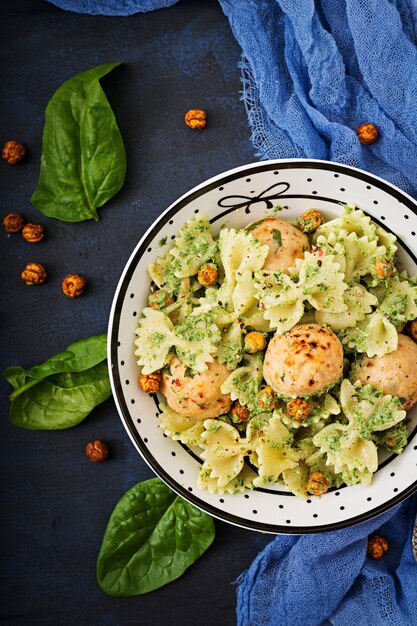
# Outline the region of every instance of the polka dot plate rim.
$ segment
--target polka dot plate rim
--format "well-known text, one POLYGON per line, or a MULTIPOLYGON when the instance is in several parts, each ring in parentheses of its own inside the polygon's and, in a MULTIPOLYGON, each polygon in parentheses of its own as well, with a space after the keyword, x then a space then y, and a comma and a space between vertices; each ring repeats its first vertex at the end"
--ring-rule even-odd
POLYGON ((165 255, 179 228, 199 210, 208 216, 216 233, 222 224, 234 227, 240 227, 271 214, 277 205, 284 207, 277 215, 290 221, 308 208, 316 208, 322 211, 326 219, 331 219, 340 213, 342 203, 352 203, 367 213, 375 222, 396 235, 400 243, 399 258, 401 265, 411 273, 417 273, 417 202, 398 188, 379 177, 354 167, 322 160, 306 159, 284 159, 247 164, 219 174, 193 188, 170 205, 149 228, 137 244, 125 266, 114 296, 109 319, 108 346, 109 369, 113 395, 122 422, 134 446, 154 472, 180 496, 217 518, 244 528, 275 534, 309 534, 339 529, 367 520, 395 506, 417 490, 416 470, 417 460, 417 409, 410 410, 411 425, 409 443, 400 456, 384 455, 370 487, 358 485, 331 490, 320 498, 312 496, 306 500, 294 496, 280 486, 269 489, 257 489, 240 494, 210 494, 197 488, 196 479, 201 462, 198 452, 166 437, 158 426, 159 402, 164 398, 145 394, 137 384, 140 369, 134 355, 134 333, 141 310, 146 304, 150 282, 146 270, 148 263, 156 257, 165 255))

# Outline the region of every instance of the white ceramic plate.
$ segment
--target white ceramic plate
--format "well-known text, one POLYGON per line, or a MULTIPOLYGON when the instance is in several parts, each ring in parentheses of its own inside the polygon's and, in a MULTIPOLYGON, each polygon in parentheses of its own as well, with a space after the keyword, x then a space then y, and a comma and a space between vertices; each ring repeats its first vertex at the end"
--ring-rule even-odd
POLYGON ((399 239, 399 263, 410 273, 417 273, 416 259, 413 253, 417 253, 417 203, 397 188, 383 180, 358 169, 325 161, 297 159, 257 162, 221 174, 196 187, 169 207, 147 231, 134 250, 123 272, 113 301, 109 326, 109 359, 113 394, 123 423, 134 445, 156 474, 182 497, 219 519, 250 529, 274 533, 314 533, 342 528, 368 519, 388 509, 412 494, 417 488, 416 474, 417 454, 417 408, 408 414, 412 419, 409 444, 400 456, 381 457, 381 463, 370 487, 358 485, 331 490, 320 498, 300 499, 279 486, 273 489, 259 489, 236 495, 213 495, 197 489, 196 482, 200 460, 195 452, 165 436, 158 426, 158 398, 144 394, 137 385, 139 371, 134 354, 135 329, 142 308, 146 306, 150 283, 146 266, 157 256, 163 256, 182 225, 199 210, 209 217, 216 234, 223 223, 237 228, 268 215, 276 204, 285 205, 285 210, 278 216, 291 221, 307 208, 316 208, 323 212, 326 221, 340 214, 340 203, 353 203, 399 239))

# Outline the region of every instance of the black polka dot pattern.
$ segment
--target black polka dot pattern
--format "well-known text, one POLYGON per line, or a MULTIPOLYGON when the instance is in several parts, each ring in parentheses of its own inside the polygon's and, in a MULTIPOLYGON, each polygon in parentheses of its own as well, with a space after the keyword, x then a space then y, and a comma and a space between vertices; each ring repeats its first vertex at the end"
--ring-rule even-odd
MULTIPOLYGON (((348 497, 343 496, 349 496, 349 488, 342 487, 339 491, 330 491, 324 498, 318 498, 312 497, 306 500, 300 506, 307 504, 311 506, 304 509, 306 514, 302 521, 300 516, 294 512, 294 508, 292 502, 295 496, 284 496, 277 491, 276 496, 278 501, 275 505, 275 512, 281 511, 285 510, 285 517, 292 518, 284 520, 281 516, 276 522, 278 526, 291 525, 297 526, 310 523, 312 527, 327 524, 327 510, 326 502, 336 511, 342 521, 357 516, 360 511, 360 507, 359 500, 365 512, 375 510, 381 504, 379 496, 373 497, 364 494, 360 499, 355 503, 348 497), (335 501, 331 496, 332 493, 339 500, 335 501), (322 514, 323 510, 326 514, 322 514), (322 520, 316 522, 320 518, 322 520)), ((147 394, 144 394, 144 403, 139 402, 139 395, 136 399, 137 387, 137 382, 130 370, 131 366, 131 345, 127 346, 122 331, 123 360, 119 360, 119 365, 124 374, 122 381, 123 387, 123 379, 126 386, 130 386, 126 394, 126 402, 131 408, 132 413, 142 415, 142 420, 133 416, 132 418, 138 426, 142 442, 149 445, 149 450, 156 449, 155 438, 155 432, 160 439, 161 433, 166 440, 163 444, 167 456, 171 461, 173 470, 170 476, 177 477, 178 483, 182 488, 192 494, 194 489, 196 495, 190 496, 190 502, 195 496, 197 502, 200 496, 200 491, 196 489, 188 469, 188 464, 184 463, 183 467, 177 467, 180 463, 187 451, 185 446, 179 447, 175 451, 171 449, 172 439, 162 432, 158 425, 158 431, 152 430, 154 426, 150 426, 146 418, 147 394), (135 397, 129 398, 130 394, 135 395, 135 397), (130 375, 130 379, 125 377, 130 375), (143 434, 147 435, 145 438, 143 434), (135 408, 132 407, 136 404, 135 408)), ((202 495, 201 499, 203 502, 209 500, 214 507, 218 506, 220 510, 229 511, 233 510, 232 502, 234 497, 241 502, 245 504, 246 514, 250 520, 252 514, 253 525, 262 523, 263 513, 262 499, 258 500, 261 495, 263 498, 262 490, 255 489, 251 495, 249 492, 231 497, 219 497, 219 494, 202 495)), ((316 171, 312 169, 308 172, 313 175, 314 179, 310 177, 304 179, 309 185, 304 184, 306 194, 304 198, 315 196, 320 196, 314 201, 318 204, 309 205, 319 207, 323 201, 323 211, 326 207, 324 198, 331 195, 323 186, 323 182, 319 175, 315 175, 316 171), (317 189, 312 189, 312 182, 317 189)), ((373 205, 379 208, 373 209, 374 212, 378 211, 383 212, 386 205, 383 195, 378 185, 366 185, 362 182, 363 205, 360 206, 366 211, 366 203, 373 205), (365 194, 365 188, 370 193, 365 194)), ((335 173, 329 175, 341 180, 329 180, 334 191, 334 198, 339 202, 350 202, 350 193, 351 187, 348 175, 345 175, 344 170, 340 168, 341 174, 335 173)), ((132 317, 137 317, 140 315, 141 299, 140 286, 132 281, 130 288, 133 291, 126 291, 125 302, 132 301, 127 312, 127 316, 131 316, 129 321, 133 324, 132 317), (132 311, 134 305, 138 310, 132 311), (137 302, 133 302, 136 298, 137 302)), ((155 257, 158 253, 157 249, 158 247, 157 242, 164 237, 175 239, 176 227, 182 225, 181 211, 179 214, 178 224, 174 226, 177 221, 177 216, 165 223, 174 228, 168 228, 168 233, 160 232, 154 236, 154 240, 150 242, 152 245, 145 249, 150 253, 154 250, 155 257)), ((401 221, 404 227, 403 231, 408 233, 408 237, 416 237, 416 231, 410 231, 410 226, 415 228, 416 222, 411 214, 403 214, 403 210, 408 210, 408 205, 405 199, 403 203, 397 198, 398 202, 400 202, 402 211, 396 216, 397 222, 401 221), (407 220, 407 226, 403 223, 407 220)), ((260 193, 263 189, 260 189, 256 179, 256 174, 249 178, 242 177, 243 188, 241 193, 249 196, 260 193)), ((386 490, 392 494, 399 494, 403 489, 402 483, 398 483, 402 473, 399 469, 397 472, 389 471, 385 475, 390 477, 389 485, 392 489, 386 490)), ((222 196, 227 196, 230 187, 230 194, 239 194, 238 190, 230 185, 228 180, 226 186, 222 186, 217 188, 219 192, 227 191, 222 196)), ((384 228, 390 228, 394 229, 394 225, 391 225, 391 215, 386 207, 386 214, 380 215, 379 220, 388 224, 384 228)), ((291 199, 287 200, 277 198, 272 201, 274 205, 279 204, 284 205, 287 201, 292 211, 293 206, 296 201, 291 199)), ((287 180, 285 176, 285 170, 270 172, 274 175, 282 174, 281 180, 287 180)), ((268 492, 268 500, 273 504, 272 500, 274 497, 274 488, 268 492)), ((258 208, 254 202, 252 205, 252 211, 256 216, 258 208)), ((204 211, 204 207, 194 210, 195 214, 200 210, 204 211)), ((285 195, 290 196, 290 191, 287 191, 285 195)), ((155 412, 155 416, 158 418, 160 414, 155 412)), ((119 348, 121 344, 119 340, 117 344, 119 348)), ((413 450, 417 450, 417 445, 415 445, 413 450)), ((376 213, 376 219, 378 222, 378 216, 376 213)), ((258 219, 255 215, 252 219, 258 219)), ((181 445, 174 442, 174 445, 181 445)), ((276 185, 279 181, 274 181, 276 185)), ((393 467, 399 467, 397 464, 393 467)), ((386 497, 389 498, 388 492, 386 497)), ((222 224, 219 220, 218 224, 222 224)))

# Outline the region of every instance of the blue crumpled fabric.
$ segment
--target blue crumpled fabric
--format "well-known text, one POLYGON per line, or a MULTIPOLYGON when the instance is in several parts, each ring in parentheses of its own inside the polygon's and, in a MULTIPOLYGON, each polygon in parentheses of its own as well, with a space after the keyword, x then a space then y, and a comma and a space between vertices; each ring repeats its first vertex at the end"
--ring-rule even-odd
MULTIPOLYGON (((244 53, 241 65, 244 100, 252 133, 251 138, 260 159, 304 157, 326 159, 358 167, 376 174, 395 184, 411 195, 417 198, 417 47, 417 1, 409 0, 218 0, 244 53), (358 140, 354 129, 369 120, 380 129, 380 139, 374 144, 364 147, 358 140)), ((176 0, 53 0, 49 0, 61 8, 82 13, 124 16, 172 6, 176 0)))
MULTIPOLYGON (((243 88, 242 98, 247 109, 252 141, 260 159, 303 157, 326 159, 358 167, 383 177, 417 198, 417 5, 414 0, 218 0, 244 53, 241 64, 243 88), (359 125, 369 121, 379 127, 380 137, 373 145, 362 146, 354 131, 359 125)), ((376 518, 350 528, 318 535, 293 536, 281 535, 272 540, 238 581, 237 621, 239 626, 417 626, 417 565, 412 554, 411 537, 417 503, 415 497, 376 518), (376 561, 366 556, 367 536, 375 530, 389 540, 390 549, 383 559, 376 561)), ((63 9, 91 14, 126 15, 172 6, 175 0, 50 0, 63 9)))
POLYGON ((404 503, 370 521, 348 528, 318 535, 288 536, 278 536, 258 555, 248 570, 239 577, 237 613, 239 626, 415 626, 417 622, 417 564, 414 557, 410 538, 416 514, 417 498, 411 498, 404 503), (367 537, 375 532, 389 541, 389 550, 380 561, 367 557, 367 537))

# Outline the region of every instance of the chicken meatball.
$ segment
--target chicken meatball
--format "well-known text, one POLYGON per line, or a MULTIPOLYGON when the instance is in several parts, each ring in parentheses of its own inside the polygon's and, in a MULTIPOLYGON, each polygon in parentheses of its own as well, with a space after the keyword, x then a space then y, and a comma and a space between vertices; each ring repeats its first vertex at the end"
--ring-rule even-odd
POLYGON ((230 374, 230 370, 216 360, 208 364, 208 369, 201 373, 197 373, 191 377, 185 375, 186 365, 180 362, 175 356, 170 363, 171 376, 163 371, 162 376, 161 391, 165 395, 168 405, 175 411, 183 416, 201 419, 214 418, 228 412, 231 406, 231 400, 230 395, 222 394, 220 389, 222 384, 230 374))
POLYGON ((417 401, 417 344, 412 339, 405 335, 399 333, 397 350, 379 357, 366 357, 357 362, 352 369, 351 378, 354 383, 357 379, 363 384, 370 384, 384 393, 402 398, 404 410, 409 410, 417 401))
POLYGON ((258 225, 250 230, 251 234, 260 241, 261 245, 268 245, 269 252, 263 267, 270 270, 283 270, 294 265, 295 259, 299 258, 303 258, 305 251, 309 249, 308 239, 307 236, 287 222, 277 218, 272 217, 265 219, 258 225))
POLYGON ((331 329, 321 324, 312 323, 296 325, 289 331, 282 335, 276 333, 269 343, 265 356, 263 371, 264 378, 278 395, 289 397, 307 396, 319 393, 340 379, 343 369, 343 351, 341 343, 331 329))

